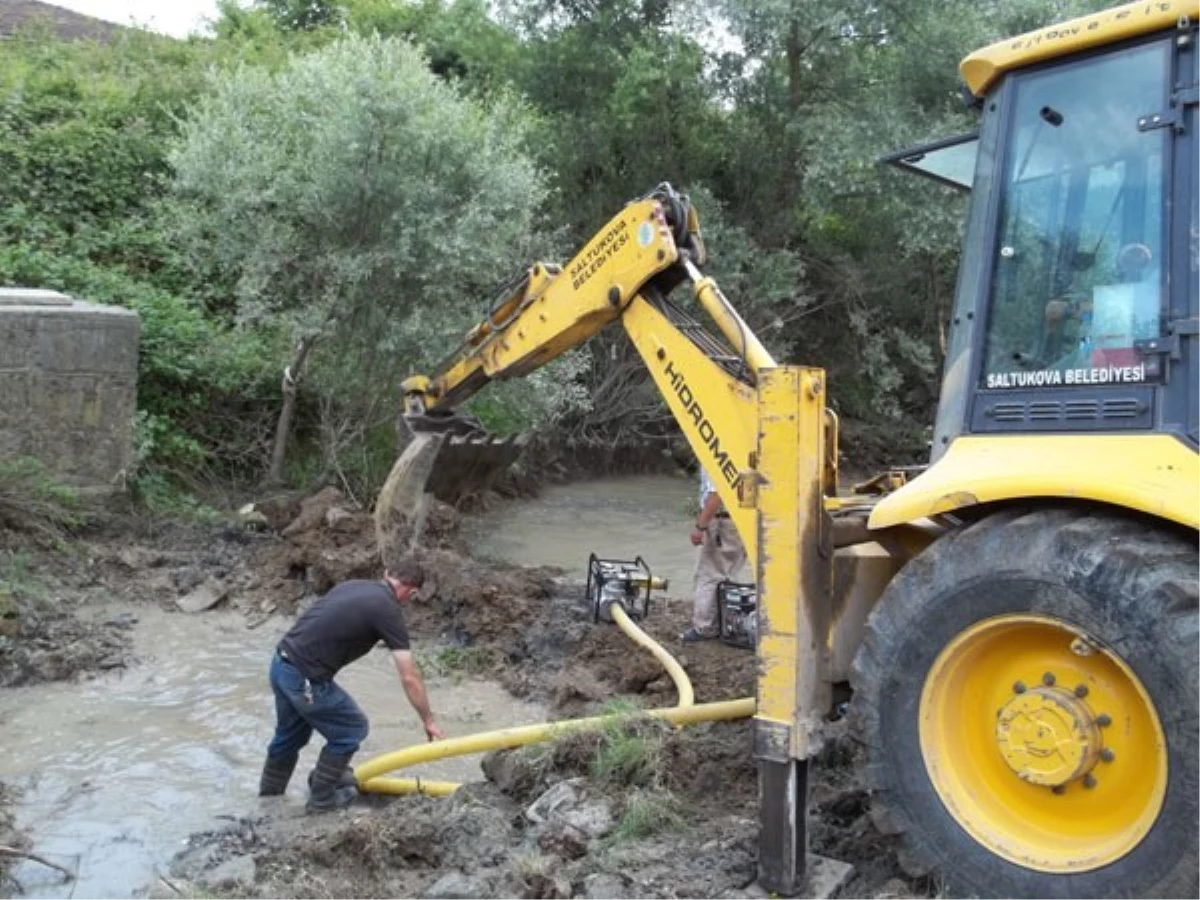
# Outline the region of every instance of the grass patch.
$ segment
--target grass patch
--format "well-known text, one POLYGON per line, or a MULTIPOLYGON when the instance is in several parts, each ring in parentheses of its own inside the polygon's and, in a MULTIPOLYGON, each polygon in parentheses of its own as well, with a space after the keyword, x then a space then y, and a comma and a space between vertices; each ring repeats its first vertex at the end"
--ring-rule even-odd
POLYGON ((0 462, 0 526, 17 531, 32 533, 57 542, 63 540, 69 532, 87 524, 88 518, 78 491, 55 480, 43 464, 34 458, 23 457, 15 460, 0 462))
POLYGON ((436 646, 417 648, 414 654, 422 673, 429 677, 435 676, 460 680, 465 677, 483 675, 491 669, 492 653, 485 648, 476 646, 436 646))
POLYGON ((644 711, 631 704, 623 703, 606 706, 605 715, 612 717, 602 725, 600 741, 591 767, 592 778, 603 784, 626 787, 661 788, 666 778, 663 744, 665 736, 662 724, 644 715, 644 711))
POLYGON ((20 598, 42 604, 48 599, 49 591, 46 585, 34 574, 32 560, 26 552, 14 550, 0 551, 0 618, 17 618, 17 613, 13 598, 20 598))
POLYGON ((679 804, 670 792, 659 789, 634 791, 627 799, 624 811, 614 828, 606 838, 606 843, 610 845, 644 838, 664 832, 683 832, 686 828, 686 823, 679 810, 679 804))
POLYGON ((216 525, 230 523, 230 516, 200 501, 192 494, 181 488, 164 476, 155 473, 140 476, 132 481, 134 496, 152 517, 179 522, 202 525, 216 525))

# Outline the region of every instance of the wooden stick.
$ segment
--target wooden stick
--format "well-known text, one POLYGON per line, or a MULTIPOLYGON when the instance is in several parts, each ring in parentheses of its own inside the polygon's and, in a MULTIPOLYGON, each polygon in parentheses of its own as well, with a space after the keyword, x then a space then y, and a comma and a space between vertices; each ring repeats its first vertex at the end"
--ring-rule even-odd
POLYGON ((49 860, 35 853, 3 845, 0 845, 0 855, 12 857, 25 858, 34 861, 63 873, 69 879, 75 879, 75 874, 65 867, 49 860))

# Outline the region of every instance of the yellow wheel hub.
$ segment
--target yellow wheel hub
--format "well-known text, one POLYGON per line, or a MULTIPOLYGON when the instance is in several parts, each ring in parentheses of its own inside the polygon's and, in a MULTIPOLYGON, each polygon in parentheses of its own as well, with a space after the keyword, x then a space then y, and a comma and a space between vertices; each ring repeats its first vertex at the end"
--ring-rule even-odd
POLYGON ((938 795, 956 821, 981 844, 1015 864, 1045 872, 1082 872, 1108 865, 1133 850, 1151 828, 1163 804, 1168 776, 1165 735, 1152 701, 1135 674, 1119 656, 1076 627, 1049 617, 1012 615, 983 620, 958 635, 939 653, 926 678, 919 709, 919 736, 925 766, 938 795))
POLYGON ((1099 758, 1101 747, 1100 731, 1084 702, 1068 692, 1052 687, 1040 687, 1013 698, 1001 708, 996 727, 996 739, 1002 758, 1017 776, 1030 783, 1052 787, 1061 786, 1086 774, 1099 758))

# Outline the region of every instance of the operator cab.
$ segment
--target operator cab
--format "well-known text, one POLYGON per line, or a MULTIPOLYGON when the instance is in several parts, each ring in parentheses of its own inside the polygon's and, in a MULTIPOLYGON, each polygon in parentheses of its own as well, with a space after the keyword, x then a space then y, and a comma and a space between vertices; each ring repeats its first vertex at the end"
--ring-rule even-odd
POLYGON ((969 57, 962 67, 983 108, 979 132, 896 153, 882 160, 972 193, 933 455, 935 460, 959 434, 1163 431, 1197 444, 1197 235, 1196 26, 1184 16, 1143 32, 1117 22, 1132 38, 1071 53, 1026 52, 1036 60, 1021 59, 1021 48, 999 45, 969 57), (984 76, 970 66, 991 51, 999 56, 984 76))

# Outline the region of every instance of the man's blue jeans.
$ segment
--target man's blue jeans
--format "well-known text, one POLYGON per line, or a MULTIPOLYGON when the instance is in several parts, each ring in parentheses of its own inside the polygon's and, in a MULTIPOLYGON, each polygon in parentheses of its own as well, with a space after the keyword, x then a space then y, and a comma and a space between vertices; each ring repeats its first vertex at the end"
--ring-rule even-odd
POLYGON ((270 666, 270 680, 276 704, 276 729, 267 751, 270 757, 289 757, 308 744, 314 730, 326 737, 328 753, 348 757, 355 753, 367 736, 369 727, 367 718, 350 695, 332 680, 309 682, 309 691, 306 695, 306 680, 303 674, 276 652, 270 666))

